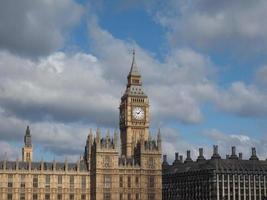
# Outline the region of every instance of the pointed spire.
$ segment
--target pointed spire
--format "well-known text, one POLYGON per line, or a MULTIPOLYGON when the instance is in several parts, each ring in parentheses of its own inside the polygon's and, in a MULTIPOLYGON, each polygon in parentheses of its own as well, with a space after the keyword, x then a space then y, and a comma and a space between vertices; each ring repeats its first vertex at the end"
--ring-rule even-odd
POLYGON ((107 132, 106 137, 108 141, 110 138, 110 131, 111 130, 107 129, 107 132))
POLYGON ((158 150, 161 150, 161 132, 159 127, 157 137, 157 142, 158 150))
POLYGON ((137 65, 135 59, 135 49, 133 49, 133 57, 132 62, 131 69, 128 76, 140 76, 139 69, 138 71, 137 65))
POLYGON ((25 147, 31 147, 32 146, 31 139, 30 129, 29 126, 27 126, 24 138, 24 141, 25 147))
POLYGON ((161 132, 160 128, 158 129, 157 140, 160 141, 161 141, 161 132))
POLYGON ((99 142, 100 140, 101 135, 100 130, 101 129, 97 128, 96 133, 96 142, 99 142))
POLYGON ((30 135, 30 133, 29 124, 26 129, 26 135, 30 135))
POLYGON ((117 129, 115 129, 114 132, 114 142, 115 148, 116 148, 118 144, 117 145, 118 141, 118 136, 117 129))
POLYGON ((91 127, 88 135, 88 138, 92 138, 93 132, 92 133, 92 129, 91 127))

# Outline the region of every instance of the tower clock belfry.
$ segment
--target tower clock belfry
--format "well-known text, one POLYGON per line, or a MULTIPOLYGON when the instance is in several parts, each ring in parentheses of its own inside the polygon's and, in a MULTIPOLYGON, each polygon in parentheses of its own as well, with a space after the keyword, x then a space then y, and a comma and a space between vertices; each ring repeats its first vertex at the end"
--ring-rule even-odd
POLYGON ((149 100, 147 96, 144 92, 142 86, 141 74, 138 69, 135 58, 135 52, 133 52, 133 58, 131 68, 129 73, 127 77, 127 84, 125 92, 121 98, 120 111, 120 124, 121 142, 122 154, 128 157, 134 156, 133 155, 134 148, 138 141, 143 140, 145 141, 148 140, 149 132, 149 100))

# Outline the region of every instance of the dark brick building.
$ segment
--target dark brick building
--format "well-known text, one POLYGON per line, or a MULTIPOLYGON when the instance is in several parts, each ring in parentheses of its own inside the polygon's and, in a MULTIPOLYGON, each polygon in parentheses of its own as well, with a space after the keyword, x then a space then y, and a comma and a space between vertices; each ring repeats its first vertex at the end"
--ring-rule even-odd
POLYGON ((222 159, 218 152, 218 146, 214 146, 212 157, 209 159, 205 159, 202 148, 199 149, 199 155, 196 161, 193 161, 190 156, 190 151, 187 151, 187 157, 183 162, 183 157, 176 153, 175 155, 175 159, 172 165, 168 164, 166 155, 164 156, 163 167, 163 200, 264 200, 267 196, 267 185, 266 181, 267 171, 267 161, 263 160, 259 160, 256 154, 256 149, 252 147, 252 152, 251 157, 247 160, 242 159, 242 152, 237 156, 235 147, 232 147, 232 152, 230 156, 227 155, 225 159, 222 159))

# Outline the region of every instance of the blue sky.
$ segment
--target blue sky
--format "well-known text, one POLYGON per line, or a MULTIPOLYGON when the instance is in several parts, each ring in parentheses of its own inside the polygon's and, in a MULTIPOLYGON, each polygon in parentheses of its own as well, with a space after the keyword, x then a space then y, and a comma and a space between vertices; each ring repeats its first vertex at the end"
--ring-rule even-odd
POLYGON ((187 149, 191 149, 195 158, 199 147, 205 147, 207 157, 211 154, 210 150, 213 144, 219 144, 222 156, 230 152, 230 146, 234 145, 248 157, 250 153, 250 147, 257 147, 260 158, 266 158, 267 142, 265 138, 267 131, 267 70, 266 59, 267 45, 266 12, 267 4, 264 0, 252 1, 232 1, 226 0, 216 4, 213 0, 195 1, 143 1, 121 0, 111 1, 61 0, 53 3, 42 0, 33 3, 33 0, 24 0, 17 4, 15 0, 0 5, 0 45, 0 144, 12 159, 20 156, 20 147, 22 146, 24 130, 29 123, 31 128, 35 147, 35 159, 42 157, 50 160, 54 157, 61 160, 67 157, 72 160, 77 159, 82 152, 89 129, 99 127, 105 132, 118 126, 118 107, 121 94, 124 90, 127 76, 130 66, 132 48, 136 49, 137 62, 141 72, 145 90, 150 98, 151 110, 151 130, 154 135, 160 125, 164 141, 165 153, 172 159, 176 150, 183 154, 187 149), (20 18, 9 15, 17 11, 20 18))

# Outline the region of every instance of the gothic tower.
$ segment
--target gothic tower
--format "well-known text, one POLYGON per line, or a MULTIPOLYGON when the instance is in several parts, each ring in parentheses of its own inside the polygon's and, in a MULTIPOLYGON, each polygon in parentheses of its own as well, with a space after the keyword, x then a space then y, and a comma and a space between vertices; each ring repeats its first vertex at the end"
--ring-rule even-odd
POLYGON ((31 136, 29 126, 27 126, 26 132, 24 138, 24 147, 22 149, 22 161, 25 162, 31 162, 32 160, 32 147, 31 136))
POLYGON ((125 155, 127 157, 133 157, 134 148, 138 141, 142 140, 147 141, 149 136, 149 100, 147 96, 143 91, 142 84, 141 75, 137 67, 135 59, 135 52, 133 52, 133 58, 131 68, 129 73, 127 77, 127 84, 126 89, 124 94, 121 98, 120 111, 120 125, 121 141, 122 155, 125 155))

